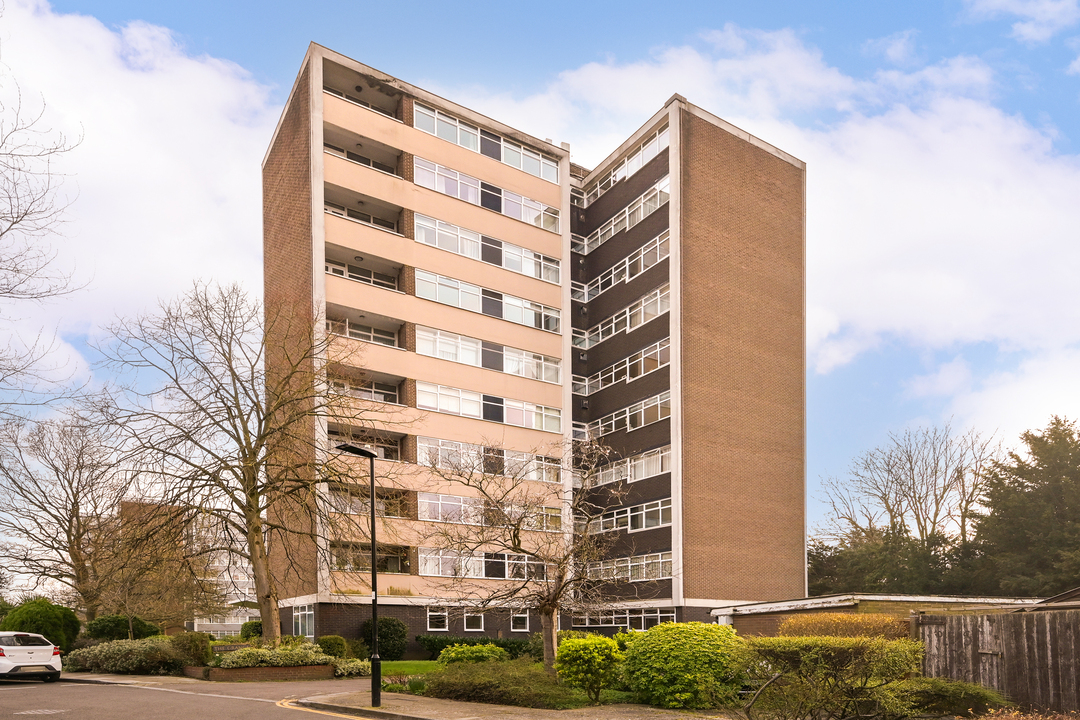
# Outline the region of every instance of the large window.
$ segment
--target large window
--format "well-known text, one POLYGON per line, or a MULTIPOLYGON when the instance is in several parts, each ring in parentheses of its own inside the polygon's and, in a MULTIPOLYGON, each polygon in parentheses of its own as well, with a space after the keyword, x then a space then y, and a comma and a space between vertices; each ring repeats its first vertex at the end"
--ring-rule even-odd
POLYGON ((533 175, 558 184, 558 161, 554 159, 458 119, 441 111, 414 102, 414 126, 418 129, 487 156, 533 175))
POLYGON ((574 329, 572 341, 575 347, 587 349, 621 332, 628 332, 670 310, 670 292, 668 283, 664 285, 638 299, 634 303, 594 326, 587 331, 574 329))
POLYGON ((420 520, 470 524, 482 524, 484 517, 484 503, 478 498, 420 492, 418 496, 418 516, 420 520))
POLYGON ((397 290, 397 276, 385 274, 350 264, 328 259, 325 262, 325 273, 393 290, 397 290))
POLYGON ((372 215, 368 213, 343 206, 329 201, 324 201, 324 211, 338 216, 348 218, 369 225, 393 232, 397 233, 397 224, 396 220, 392 220, 372 215))
POLYGON ((671 578, 672 574, 671 552, 663 552, 606 560, 590 564, 588 570, 589 577, 596 580, 640 582, 671 578))
POLYGON ((586 188, 583 206, 590 204, 619 181, 631 176, 669 145, 669 136, 668 127, 666 124, 649 135, 622 160, 614 165, 608 172, 586 188))
POLYGON ((618 233, 633 227, 669 201, 669 177, 664 177, 651 188, 617 213, 586 238, 575 238, 572 242, 572 251, 587 255, 618 233))
POLYGON ((420 436, 418 440, 418 462, 462 473, 483 472, 494 475, 504 475, 526 480, 546 482, 561 482, 561 464, 559 458, 542 456, 531 453, 508 450, 420 436))
MULTIPOLYGON (((339 513, 366 516, 370 514, 369 495, 369 489, 365 487, 339 485, 331 487, 328 497, 328 501, 332 510, 339 513)), ((410 515, 408 491, 378 488, 376 492, 376 516, 383 517, 406 518, 410 515)))
POLYGON ((557 432, 561 432, 561 413, 559 409, 528 403, 446 386, 417 382, 417 408, 487 420, 520 427, 557 432))
POLYGON ((328 379, 329 385, 336 391, 362 399, 395 404, 399 404, 399 396, 398 385, 389 383, 382 383, 374 381, 358 381, 342 378, 332 377, 328 379))
POLYGON ((427 607, 427 630, 439 632, 444 631, 448 631, 449 627, 448 622, 448 609, 445 607, 427 607))
POLYGON ((484 629, 484 613, 472 613, 466 612, 464 615, 464 630, 468 632, 482 632, 484 629))
POLYGON ((527 326, 559 333, 560 323, 560 313, 558 309, 487 289, 440 275, 417 269, 415 273, 416 296, 423 298, 527 326))
POLYGON ((482 367, 518 376, 558 384, 561 378, 559 359, 494 343, 485 342, 474 338, 418 325, 416 329, 416 345, 418 354, 449 360, 477 367, 482 367))
POLYGON ((660 500, 608 511, 590 521, 588 527, 590 532, 597 533, 621 530, 633 532, 671 525, 671 498, 660 500))
POLYGON ((671 472, 671 449, 669 445, 655 450, 651 450, 632 457, 611 463, 601 468, 597 475, 595 484, 603 484, 623 480, 634 482, 666 473, 671 472))
POLYGON ((397 347, 397 332, 376 328, 345 319, 337 320, 327 318, 326 323, 326 330, 330 333, 363 341, 377 343, 392 347, 397 347))
POLYGON ((669 230, 664 232, 613 266, 586 285, 581 283, 572 283, 572 299, 584 302, 592 300, 608 289, 619 283, 628 282, 665 258, 669 256, 669 230))
POLYGON ((560 280, 560 264, 558 260, 439 220, 416 213, 414 227, 415 239, 419 242, 522 274, 558 284, 560 280))
POLYGON ((670 416, 671 408, 670 390, 612 413, 588 424, 588 430, 591 437, 597 437, 621 430, 632 431, 647 425, 657 422, 670 416))
POLYGON ((293 636, 310 637, 314 637, 314 605, 299 605, 293 608, 293 636))
POLYGON ((479 180, 470 176, 415 156, 414 161, 414 182, 421 186, 471 203, 555 233, 560 233, 559 209, 479 180))
POLYGON ((377 457, 381 459, 395 461, 400 460, 400 440, 389 438, 364 435, 362 430, 350 428, 346 426, 330 427, 327 432, 329 449, 335 449, 339 445, 345 443, 356 446, 362 446, 376 453, 377 457))
POLYGON ((528 612, 522 612, 518 613, 514 613, 511 617, 511 632, 529 632, 529 616, 528 612))
POLYGON ((361 154, 346 150, 328 143, 324 143, 324 151, 334 155, 365 166, 396 176, 396 168, 390 165, 369 158, 361 154))
POLYGON ((666 338, 641 350, 588 377, 573 376, 573 393, 581 395, 588 395, 620 382, 630 382, 668 365, 670 361, 670 339, 666 338))
POLYGON ((469 552, 446 549, 426 548, 420 547, 418 553, 420 566, 419 574, 429 576, 501 579, 511 579, 542 578, 546 576, 545 566, 524 554, 469 552))
POLYGON ((628 608, 621 609, 598 611, 585 614, 574 614, 573 621, 573 627, 622 627, 635 630, 645 630, 663 622, 676 622, 676 614, 674 608, 628 608))
MULTIPOLYGON (((371 544, 343 543, 332 543, 330 549, 333 569, 344 572, 371 572, 371 544)), ((376 567, 378 573, 401 574, 410 574, 409 550, 407 547, 378 544, 376 548, 376 567)))

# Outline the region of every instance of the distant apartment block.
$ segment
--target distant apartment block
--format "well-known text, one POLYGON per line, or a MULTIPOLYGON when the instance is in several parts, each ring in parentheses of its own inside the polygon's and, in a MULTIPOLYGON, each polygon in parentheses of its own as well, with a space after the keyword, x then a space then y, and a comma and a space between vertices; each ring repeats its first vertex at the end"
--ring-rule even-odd
MULTIPOLYGON (((308 50, 263 164, 265 287, 266 303, 324 308, 327 330, 362 348, 363 365, 340 380, 352 392, 414 419, 409 424, 366 427, 363 441, 378 451, 377 476, 397 479, 379 492, 379 508, 390 537, 406 538, 417 524, 454 521, 470 498, 424 474, 422 459, 463 446, 496 444, 507 453, 527 454, 538 482, 573 483, 559 457, 535 451, 589 435, 612 448, 617 459, 601 475, 624 492, 599 523, 618 537, 600 570, 613 581, 608 609, 562 618, 564 629, 644 628, 661 621, 710 621, 710 609, 745 602, 779 600, 805 595, 804 501, 805 483, 805 166, 801 161, 675 95, 592 170, 571 162, 569 147, 534 137, 313 43, 308 50)), ((404 619, 413 635, 426 632, 503 634, 536 632, 540 622, 530 612, 467 612, 448 586, 438 549, 407 541, 388 542, 377 547, 381 612, 404 619)), ((284 632, 356 636, 370 609, 368 546, 342 538, 301 567, 281 568, 284 632)), ((477 564, 474 572, 496 580, 509 577, 511 557, 477 564)), ((359 430, 328 425, 311 430, 328 445, 359 430)), ((366 467, 357 461, 356 482, 366 482, 366 467)))

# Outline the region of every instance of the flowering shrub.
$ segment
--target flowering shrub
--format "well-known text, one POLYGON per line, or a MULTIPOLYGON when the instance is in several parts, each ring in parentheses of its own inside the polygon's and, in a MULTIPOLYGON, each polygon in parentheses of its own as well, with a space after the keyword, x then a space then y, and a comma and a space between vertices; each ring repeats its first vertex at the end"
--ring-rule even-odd
POLYGON ((333 663, 335 670, 335 676, 340 677, 371 676, 371 664, 369 660, 352 659, 334 658, 333 663))
POLYGON ((161 636, 137 640, 120 640, 102 643, 73 651, 64 658, 64 669, 68 671, 85 671, 120 674, 168 674, 180 671, 185 664, 185 657, 168 637, 161 636))
POLYGON ((324 654, 319 647, 313 644, 308 643, 289 647, 281 647, 273 650, 264 648, 247 648, 223 654, 220 660, 220 668, 278 667, 321 665, 332 664, 334 660, 332 656, 324 654))
POLYGON ((445 665, 456 663, 474 663, 492 661, 505 661, 510 659, 506 650, 491 644, 481 644, 479 645, 453 645, 443 649, 438 658, 439 662, 445 665))

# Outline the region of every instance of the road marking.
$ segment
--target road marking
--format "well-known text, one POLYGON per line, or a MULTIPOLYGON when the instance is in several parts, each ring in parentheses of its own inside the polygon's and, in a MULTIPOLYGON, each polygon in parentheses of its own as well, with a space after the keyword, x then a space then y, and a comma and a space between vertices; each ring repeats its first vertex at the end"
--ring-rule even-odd
POLYGON ((13 715, 49 715, 63 713, 67 710, 40 709, 38 710, 31 710, 13 713, 13 715))
POLYGON ((230 699, 235 699, 255 701, 267 703, 275 703, 273 699, 258 698, 211 693, 204 693, 178 690, 167 688, 136 685, 116 685, 116 687, 122 687, 153 690, 158 691, 207 697, 214 697, 230 699))
POLYGON ((352 715, 348 715, 297 706, 292 704, 292 700, 286 699, 274 703, 279 707, 318 714, 335 717, 346 718, 353 720, 358 716, 352 715))

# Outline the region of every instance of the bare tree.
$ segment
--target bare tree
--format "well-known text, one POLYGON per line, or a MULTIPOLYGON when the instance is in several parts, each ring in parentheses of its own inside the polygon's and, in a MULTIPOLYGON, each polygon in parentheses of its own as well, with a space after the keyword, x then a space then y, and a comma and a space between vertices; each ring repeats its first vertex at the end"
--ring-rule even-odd
POLYGON ((885 445, 865 452, 853 461, 847 479, 827 479, 823 485, 830 512, 831 527, 826 534, 836 540, 852 536, 872 536, 884 530, 910 535, 924 546, 932 545, 934 539, 957 537, 965 546, 970 539, 973 513, 982 494, 984 468, 1000 452, 993 436, 985 437, 973 429, 957 436, 948 423, 941 427, 908 429, 900 433, 891 433, 885 445))
MULTIPOLYGON (((15 85, 14 98, 8 103, 0 102, 0 299, 5 310, 0 316, 0 322, 9 324, 15 319, 9 314, 17 301, 39 301, 75 290, 70 273, 57 267, 55 252, 44 240, 58 230, 67 204, 57 196, 63 178, 56 170, 56 162, 76 146, 63 133, 55 132, 43 126, 44 107, 38 112, 27 112, 23 106, 21 93, 15 85)), ((53 347, 40 336, 32 340, 16 341, 13 331, 8 342, 0 344, 0 389, 9 395, 0 412, 19 404, 40 400, 31 396, 29 386, 42 379, 41 361, 53 347)))
POLYGON ((513 452, 493 445, 467 447, 459 452, 433 452, 419 459, 437 478, 468 493, 460 515, 430 525, 420 557, 421 573, 446 576, 448 563, 454 567, 447 585, 459 596, 479 607, 535 610, 541 617, 545 666, 552 668, 557 645, 557 619, 560 611, 586 611, 604 604, 603 583, 587 571, 603 559, 615 537, 599 532, 595 522, 605 505, 594 491, 600 469, 611 455, 607 448, 595 442, 578 441, 569 450, 578 488, 572 491, 563 484, 558 472, 544 474, 542 454, 513 452), (424 573, 424 563, 441 564, 424 573))
POLYGON ((0 546, 0 559, 7 567, 32 580, 33 591, 50 582, 66 588, 90 620, 95 618, 109 584, 114 580, 116 567, 125 564, 117 545, 119 504, 131 486, 131 477, 120 463, 116 433, 71 416, 42 422, 10 421, 0 426, 0 533, 6 540, 0 546))
MULTIPOLYGON (((220 528, 220 544, 202 547, 200 553, 234 552, 251 565, 265 639, 276 643, 280 637, 278 606, 281 576, 267 551, 270 537, 279 561, 304 539, 303 547, 325 548, 334 525, 349 522, 353 516, 331 515, 318 500, 318 485, 337 480, 335 468, 327 465, 319 428, 329 420, 351 427, 363 427, 371 404, 339 390, 326 374, 336 366, 357 367, 357 362, 325 332, 311 308, 263 308, 237 286, 221 287, 199 284, 176 301, 162 304, 158 313, 119 322, 103 351, 107 365, 127 380, 112 389, 104 409, 113 424, 123 432, 144 463, 144 472, 158 481, 148 495, 184 513, 197 513, 220 528)), ((313 557, 289 558, 292 563, 310 563, 313 557)), ((363 533, 362 522, 351 533, 363 533)))

